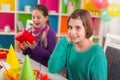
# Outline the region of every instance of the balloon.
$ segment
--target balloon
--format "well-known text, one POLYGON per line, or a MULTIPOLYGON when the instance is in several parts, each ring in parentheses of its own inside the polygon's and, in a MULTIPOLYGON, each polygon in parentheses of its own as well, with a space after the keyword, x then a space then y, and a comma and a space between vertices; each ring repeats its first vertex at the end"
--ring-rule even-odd
POLYGON ((107 0, 93 0, 93 4, 96 8, 100 9, 104 9, 108 7, 109 4, 107 0))
POLYGON ((106 10, 102 10, 100 14, 100 18, 104 21, 107 22, 111 21, 111 18, 108 14, 106 10))
POLYGON ((109 5, 107 9, 108 14, 113 17, 118 16, 120 15, 120 5, 116 3, 113 3, 109 5))
POLYGON ((64 4, 67 5, 68 1, 69 0, 64 0, 64 4))

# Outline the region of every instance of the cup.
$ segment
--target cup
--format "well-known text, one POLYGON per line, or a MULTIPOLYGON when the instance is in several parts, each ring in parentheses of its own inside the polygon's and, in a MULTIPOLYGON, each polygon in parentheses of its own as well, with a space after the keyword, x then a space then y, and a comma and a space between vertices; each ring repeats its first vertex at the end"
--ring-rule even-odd
POLYGON ((67 13, 70 14, 74 11, 74 9, 75 3, 73 2, 68 2, 67 9, 67 13))
POLYGON ((7 24, 4 28, 4 32, 10 32, 10 26, 8 25, 7 24))
POLYGON ((1 4, 1 10, 6 11, 10 11, 10 4, 1 4))
POLYGON ((25 12, 31 12, 31 6, 27 5, 26 5, 24 9, 25 12))

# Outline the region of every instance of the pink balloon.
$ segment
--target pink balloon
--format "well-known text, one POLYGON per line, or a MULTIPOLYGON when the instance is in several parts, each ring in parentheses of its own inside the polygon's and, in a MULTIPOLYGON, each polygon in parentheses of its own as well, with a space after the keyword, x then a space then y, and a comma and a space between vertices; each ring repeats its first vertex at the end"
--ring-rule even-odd
POLYGON ((100 9, 104 9, 108 7, 109 4, 107 0, 93 0, 93 4, 96 8, 100 9))

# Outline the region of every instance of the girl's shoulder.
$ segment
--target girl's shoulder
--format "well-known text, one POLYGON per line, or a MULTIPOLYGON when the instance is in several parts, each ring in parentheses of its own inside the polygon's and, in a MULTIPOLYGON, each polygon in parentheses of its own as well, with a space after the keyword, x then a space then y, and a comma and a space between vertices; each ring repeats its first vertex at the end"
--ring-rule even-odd
POLYGON ((99 44, 95 43, 90 47, 95 50, 99 50, 103 49, 99 44))
POLYGON ((105 59, 106 58, 105 55, 103 48, 98 44, 94 44, 94 47, 92 51, 93 51, 94 55, 98 60, 105 59))
POLYGON ((53 28, 49 28, 48 33, 52 34, 51 33, 57 34, 56 33, 56 32, 53 28))
POLYGON ((96 44, 94 44, 90 47, 89 52, 93 54, 90 55, 100 56, 101 54, 101 56, 105 55, 103 48, 98 44, 94 43, 96 44))

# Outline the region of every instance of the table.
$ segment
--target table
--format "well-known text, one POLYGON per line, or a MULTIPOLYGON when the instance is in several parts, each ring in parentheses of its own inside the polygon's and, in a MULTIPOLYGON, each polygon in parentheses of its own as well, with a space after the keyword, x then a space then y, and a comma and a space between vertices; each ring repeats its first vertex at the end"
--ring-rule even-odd
MULTIPOLYGON (((52 74, 48 72, 48 68, 41 64, 32 59, 30 59, 30 60, 33 70, 39 70, 43 73, 47 73, 51 79, 52 80, 68 80, 66 78, 57 73, 56 74, 52 74)), ((23 64, 25 56, 26 55, 21 54, 23 53, 18 53, 17 51, 17 56, 20 61, 21 64, 23 64)))

